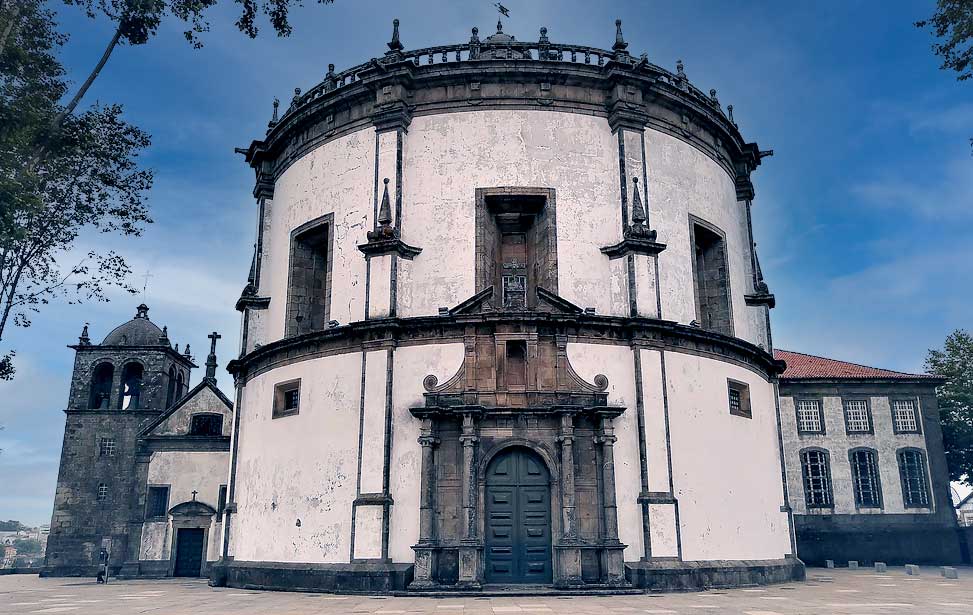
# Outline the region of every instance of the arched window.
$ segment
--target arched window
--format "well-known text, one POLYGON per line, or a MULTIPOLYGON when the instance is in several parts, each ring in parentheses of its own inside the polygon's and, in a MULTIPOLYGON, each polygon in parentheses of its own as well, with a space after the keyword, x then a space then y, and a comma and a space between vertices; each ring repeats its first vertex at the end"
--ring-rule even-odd
POLYGON ((827 451, 820 449, 805 449, 800 453, 803 480, 804 484, 806 507, 811 508, 829 508, 833 506, 833 495, 828 455, 827 451))
POLYGON ((171 407, 176 400, 176 371, 174 366, 169 368, 168 373, 168 377, 166 401, 166 408, 171 407))
POLYGON ((140 363, 132 362, 125 365, 122 374, 122 380, 120 400, 120 407, 123 409, 138 409, 140 406, 140 397, 144 368, 140 363))
POLYGON ((176 401, 182 398, 184 394, 185 390, 185 383, 184 378, 182 372, 179 372, 176 378, 176 401))
POLYGON ((882 507, 881 488, 876 451, 870 449, 860 448, 849 451, 849 458, 851 467, 856 506, 860 508, 877 508, 882 507))
POLYGON ((93 409, 105 408, 109 408, 111 394, 111 390, 114 376, 114 366, 110 363, 105 362, 100 364, 94 369, 90 386, 89 407, 93 409))
POLYGON ((907 449, 901 449, 897 452, 904 506, 908 508, 930 507, 930 499, 926 469, 926 465, 923 452, 918 449, 911 448, 907 449))
POLYGON ((223 416, 218 414, 208 414, 200 413, 192 416, 189 435, 200 436, 221 436, 222 432, 223 416))

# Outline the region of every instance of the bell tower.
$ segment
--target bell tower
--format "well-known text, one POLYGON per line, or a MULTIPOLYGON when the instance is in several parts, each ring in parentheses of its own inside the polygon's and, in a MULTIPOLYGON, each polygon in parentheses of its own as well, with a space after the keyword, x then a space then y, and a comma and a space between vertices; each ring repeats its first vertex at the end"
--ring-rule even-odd
POLYGON ((45 561, 44 575, 87 575, 96 573, 101 547, 110 545, 110 566, 113 574, 126 559, 130 527, 142 524, 143 509, 136 500, 136 472, 137 438, 141 429, 175 403, 188 391, 191 368, 195 368, 188 344, 183 352, 171 345, 166 327, 160 328, 148 318, 149 307, 142 303, 137 307, 135 317, 112 330, 101 343, 92 343, 86 323, 76 344, 68 346, 76 351, 74 368, 65 412, 66 420, 51 529, 45 561))

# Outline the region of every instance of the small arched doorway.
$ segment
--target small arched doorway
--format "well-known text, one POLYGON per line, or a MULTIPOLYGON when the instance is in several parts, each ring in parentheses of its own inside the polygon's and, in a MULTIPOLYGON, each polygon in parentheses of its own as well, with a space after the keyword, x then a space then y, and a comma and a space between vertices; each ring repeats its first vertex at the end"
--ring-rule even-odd
POLYGON ((525 447, 512 447, 499 453, 489 463, 486 473, 485 504, 486 508, 485 557, 485 579, 487 583, 517 584, 526 583, 552 583, 552 555, 550 473, 540 456, 525 447))

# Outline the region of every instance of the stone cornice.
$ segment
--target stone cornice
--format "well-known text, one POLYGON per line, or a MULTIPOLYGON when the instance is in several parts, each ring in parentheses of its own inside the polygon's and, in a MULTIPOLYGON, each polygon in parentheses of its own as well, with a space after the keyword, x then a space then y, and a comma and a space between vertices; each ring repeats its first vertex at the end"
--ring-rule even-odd
POLYGON ((137 356, 149 352, 160 352, 190 368, 198 367, 191 359, 169 347, 164 345, 142 345, 138 346, 130 345, 124 346, 120 345, 74 344, 67 347, 79 352, 84 352, 96 354, 106 353, 129 354, 133 356, 137 356))
POLYGON ((377 60, 345 72, 344 85, 323 82, 296 100, 279 121, 273 123, 266 136, 240 151, 262 179, 269 173, 276 178, 296 160, 328 140, 371 126, 384 130, 401 127, 406 129, 413 116, 479 109, 545 109, 606 117, 616 126, 637 129, 646 126, 670 134, 701 150, 724 168, 731 177, 746 176, 761 162, 757 145, 745 143, 737 127, 711 99, 675 75, 648 62, 609 62, 601 65, 576 61, 507 59, 467 60, 417 65, 411 60, 424 54, 404 53, 404 60, 385 65, 377 60))
POLYGON ((545 312, 487 312, 471 314, 452 314, 448 312, 439 316, 404 318, 388 318, 359 322, 272 342, 228 363, 227 369, 235 378, 242 378, 244 382, 255 376, 278 367, 320 357, 361 351, 365 345, 382 340, 392 341, 398 346, 446 343, 463 343, 466 332, 472 327, 482 330, 514 325, 535 330, 540 335, 563 335, 569 343, 613 344, 679 352, 728 361, 747 368, 769 379, 781 374, 784 365, 762 349, 741 339, 669 321, 644 318, 628 318, 587 314, 565 314, 545 312))

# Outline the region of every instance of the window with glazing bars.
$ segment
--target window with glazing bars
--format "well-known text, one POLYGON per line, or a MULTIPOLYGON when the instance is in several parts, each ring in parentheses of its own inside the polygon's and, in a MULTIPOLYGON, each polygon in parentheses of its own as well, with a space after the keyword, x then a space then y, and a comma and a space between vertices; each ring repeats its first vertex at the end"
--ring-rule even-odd
POLYGON ((97 493, 96 497, 98 501, 103 501, 107 499, 108 495, 108 486, 104 483, 100 483, 97 488, 97 493))
POLYGON ((103 437, 100 442, 99 452, 100 456, 106 456, 110 457, 115 455, 116 449, 116 440, 113 438, 109 438, 103 437))
POLYGON ((797 403, 798 432, 819 433, 823 432, 823 422, 821 414, 821 406, 819 401, 815 400, 799 400, 797 403))
POLYGON ((929 507, 929 497, 924 458, 922 453, 917 450, 904 450, 898 452, 898 458, 904 503, 905 507, 929 507))
POLYGON ((856 506, 864 508, 875 507, 881 507, 881 492, 876 453, 872 450, 860 449, 852 452, 850 457, 856 506))
POLYGON ((913 400, 896 400, 892 402, 892 410, 894 427, 896 432, 918 432, 918 423, 916 413, 915 404, 913 400))
POLYGON ((871 424, 867 401, 863 400, 846 400, 844 404, 847 432, 871 432, 871 424))
POLYGON ((827 453, 819 450, 808 450, 801 453, 801 459, 806 505, 810 508, 830 507, 833 503, 830 474, 827 453))

